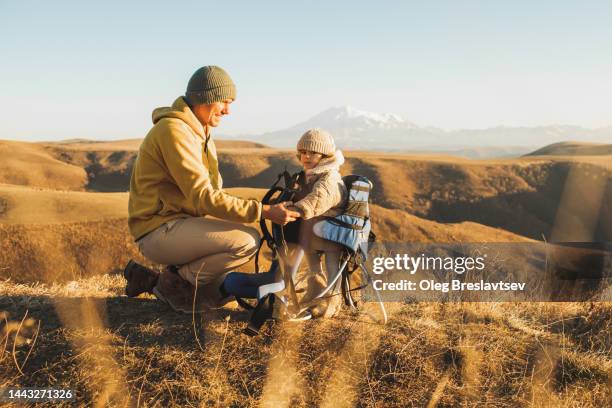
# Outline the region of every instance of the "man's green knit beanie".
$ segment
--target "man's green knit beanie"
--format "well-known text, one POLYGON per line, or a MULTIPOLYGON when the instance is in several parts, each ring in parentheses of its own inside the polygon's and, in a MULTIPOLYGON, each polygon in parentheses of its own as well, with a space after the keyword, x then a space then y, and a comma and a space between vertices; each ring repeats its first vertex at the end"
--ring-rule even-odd
POLYGON ((217 66, 205 66, 198 69, 189 80, 185 96, 188 103, 192 106, 199 104, 208 104, 222 101, 226 99, 236 100, 236 87, 230 76, 221 68, 217 66))

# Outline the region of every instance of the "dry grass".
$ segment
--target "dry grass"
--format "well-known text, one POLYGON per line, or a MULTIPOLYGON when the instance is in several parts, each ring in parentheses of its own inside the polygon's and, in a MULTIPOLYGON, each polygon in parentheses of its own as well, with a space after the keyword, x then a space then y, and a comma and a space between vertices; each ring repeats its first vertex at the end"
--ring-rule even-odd
MULTIPOLYGON (((122 296, 124 281, 120 275, 102 275, 61 284, 16 284, 10 281, 0 282, 0 308, 5 324, 0 324, 3 346, 0 361, 0 385, 31 385, 69 387, 78 393, 77 405, 104 406, 337 406, 341 407, 468 406, 515 407, 567 406, 594 407, 605 406, 612 398, 612 303, 561 303, 387 304, 391 321, 385 326, 373 324, 363 316, 344 314, 337 318, 301 323, 270 323, 256 339, 240 334, 247 314, 233 307, 196 316, 194 332, 191 316, 179 315, 148 296, 132 300, 122 296)), ((240 269, 253 269, 250 264, 240 269)))
POLYGON ((131 257, 142 260, 129 234, 125 218, 93 222, 40 225, 8 225, 0 224, 0 277, 7 277, 16 282, 32 282, 39 281, 46 282, 74 280, 95 275, 118 272, 131 257))
MULTIPOLYGON (((301 324, 278 323, 268 326, 261 337, 250 339, 241 334, 246 315, 235 307, 196 316, 194 332, 191 316, 178 315, 148 296, 133 300, 122 296, 124 281, 119 274, 105 274, 63 283, 16 283, 11 280, 0 282, 1 337, 0 385, 68 387, 77 391, 79 405, 102 406, 348 406, 535 406, 600 406, 612 398, 609 385, 612 372, 612 304, 564 304, 389 304, 390 322, 386 327, 373 324, 362 316, 343 315, 338 318, 301 324)), ((94 230, 105 224, 82 224, 83 231, 116 236, 127 233, 124 220, 108 221, 106 228, 116 223, 115 230, 94 230)), ((457 238, 440 230, 436 238, 457 238)))
POLYGON ((343 315, 339 318, 301 323, 275 323, 266 328, 263 335, 252 339, 241 334, 246 314, 235 309, 215 310, 196 318, 196 332, 191 329, 191 316, 177 315, 150 298, 130 299, 118 295, 123 286, 119 276, 97 281, 92 278, 63 285, 15 285, 5 282, 0 287, 1 332, 0 385, 28 385, 69 387, 77 391, 78 405, 107 406, 369 406, 494 406, 560 406, 601 407, 612 401, 610 382, 612 373, 611 304, 444 304, 392 304, 388 326, 376 325, 359 316, 343 315), (27 312, 26 323, 18 326, 27 312), (196 335, 204 349, 197 345, 196 335))

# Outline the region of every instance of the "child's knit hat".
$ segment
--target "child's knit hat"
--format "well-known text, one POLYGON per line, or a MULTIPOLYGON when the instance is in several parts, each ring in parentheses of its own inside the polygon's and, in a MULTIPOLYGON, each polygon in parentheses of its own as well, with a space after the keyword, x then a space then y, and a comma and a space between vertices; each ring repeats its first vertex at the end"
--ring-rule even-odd
POLYGON ((332 136, 327 132, 319 128, 314 128, 307 131, 302 135, 297 144, 297 150, 305 150, 320 153, 326 156, 333 156, 336 150, 335 143, 332 136))

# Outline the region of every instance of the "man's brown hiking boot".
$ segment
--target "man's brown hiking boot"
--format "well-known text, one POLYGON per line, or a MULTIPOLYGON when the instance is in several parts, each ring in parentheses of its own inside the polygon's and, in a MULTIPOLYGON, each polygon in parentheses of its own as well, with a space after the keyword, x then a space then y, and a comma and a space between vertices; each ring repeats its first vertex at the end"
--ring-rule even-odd
MULTIPOLYGON (((151 291, 158 299, 163 301, 169 305, 175 311, 183 313, 192 313, 194 310, 193 297, 195 292, 194 288, 189 282, 185 280, 178 274, 173 272, 168 268, 160 274, 156 285, 151 291)), ((195 313, 201 312, 201 305, 195 305, 195 313)))
POLYGON ((139 264, 132 260, 130 260, 126 266, 123 273, 124 277, 127 281, 125 292, 128 297, 135 297, 143 293, 151 293, 158 280, 159 272, 156 271, 139 264))

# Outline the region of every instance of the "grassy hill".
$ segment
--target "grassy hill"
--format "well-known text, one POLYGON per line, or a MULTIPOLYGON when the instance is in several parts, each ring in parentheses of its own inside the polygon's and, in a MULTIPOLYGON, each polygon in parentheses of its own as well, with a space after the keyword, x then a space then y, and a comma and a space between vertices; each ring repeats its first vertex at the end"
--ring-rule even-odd
MULTIPOLYGON (((0 228, 0 386, 31 386, 69 388, 76 392, 76 400, 59 406, 244 406, 347 407, 562 406, 607 407, 612 400, 612 305, 608 303, 387 303, 390 320, 386 326, 373 324, 365 314, 343 312, 337 318, 300 323, 274 322, 265 327, 261 336, 251 339, 241 334, 248 316, 235 305, 197 315, 178 315, 146 294, 134 300, 123 296, 124 282, 120 272, 130 257, 144 263, 127 230, 127 180, 139 141, 98 142, 74 141, 40 144, 0 141, 0 152, 10 159, 0 161, 0 228)), ((379 240, 416 243, 527 242, 540 233, 609 235, 610 167, 606 161, 564 157, 474 161, 443 156, 417 156, 348 152, 345 173, 363 173, 375 182, 371 219, 379 240)), ((293 152, 241 144, 220 147, 223 173, 231 194, 260 198, 280 170, 297 168, 293 152)), ((238 270, 253 271, 253 260, 238 270)), ((262 268, 270 264, 264 252, 262 268)))
MULTIPOLYGON (((73 150, 96 151, 100 150, 105 151, 111 150, 114 151, 138 151, 138 150, 143 139, 136 138, 134 139, 126 139, 110 141, 99 141, 84 139, 75 139, 52 142, 40 143, 49 147, 55 147, 60 149, 73 150)), ((232 148, 265 148, 266 146, 260 143, 241 140, 216 140, 216 145, 219 149, 232 148)))
POLYGON ((71 164, 54 157, 44 146, 38 144, 0 140, 0 154, 2 158, 0 162, 0 183, 60 189, 75 190, 83 188, 87 182, 87 173, 82 167, 71 164))
MULTIPOLYGON (((374 181, 373 202, 382 207, 401 210, 419 217, 443 223, 469 221, 503 229, 535 239, 575 241, 612 241, 612 156, 528 156, 517 159, 473 160, 442 155, 411 155, 357 152, 349 152, 345 153, 348 160, 342 170, 343 174, 360 173, 374 181), (556 226, 560 213, 571 222, 561 228, 556 226)), ((138 139, 109 142, 76 141, 56 143, 34 143, 0 142, 0 149, 11 150, 15 159, 0 163, 0 182, 53 189, 108 192, 124 192, 128 190, 131 167, 135 158, 138 139)), ((266 148, 249 142, 219 142, 220 165, 226 187, 268 188, 284 168, 292 171, 299 170, 293 151, 266 148)))
POLYGON ((527 156, 612 156, 612 145, 608 144, 579 142, 559 142, 541 148, 526 155, 527 156))
POLYGON ((0 202, 4 203, 0 207, 0 224, 55 224, 71 222, 100 221, 115 218, 126 218, 128 193, 104 193, 52 190, 30 187, 0 184, 0 202))
MULTIPOLYGON (((142 139, 129 139, 113 141, 70 140, 59 142, 47 142, 35 143, 0 140, 0 153, 4 159, 0 163, 0 183, 65 190, 119 192, 128 190, 131 168, 142 139)), ((264 149, 264 145, 247 141, 221 141, 217 143, 219 150, 232 149, 242 152, 252 149, 264 149)))
MULTIPOLYGON (((138 253, 127 228, 127 193, 98 193, 43 190, 17 186, 0 186, 0 199, 7 203, 0 215, 0 245, 4 250, 0 255, 0 277, 9 277, 16 282, 70 280, 121 270, 130 257, 146 262, 138 253)), ((372 210, 372 222, 380 240, 398 242, 520 242, 528 239, 503 230, 468 222, 456 224, 441 224, 416 217, 399 210, 391 210, 373 205, 372 210)), ((261 198, 266 190, 247 188, 230 188, 228 193, 247 198, 261 198)))

